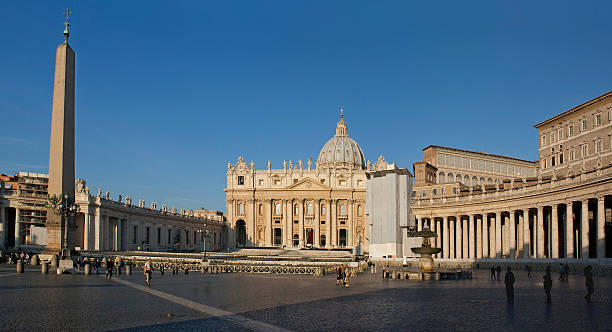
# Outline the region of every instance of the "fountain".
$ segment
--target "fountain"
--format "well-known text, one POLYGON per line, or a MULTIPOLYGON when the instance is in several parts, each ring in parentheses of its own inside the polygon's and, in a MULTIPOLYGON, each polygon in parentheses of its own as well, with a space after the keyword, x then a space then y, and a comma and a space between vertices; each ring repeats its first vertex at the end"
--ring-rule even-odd
POLYGON ((431 247, 429 238, 436 237, 437 235, 436 233, 427 228, 423 229, 423 230, 416 233, 416 237, 422 237, 423 241, 421 247, 415 247, 410 249, 415 253, 421 255, 419 259, 419 270, 422 272, 432 272, 434 267, 434 263, 432 255, 439 253, 443 249, 439 248, 431 247))

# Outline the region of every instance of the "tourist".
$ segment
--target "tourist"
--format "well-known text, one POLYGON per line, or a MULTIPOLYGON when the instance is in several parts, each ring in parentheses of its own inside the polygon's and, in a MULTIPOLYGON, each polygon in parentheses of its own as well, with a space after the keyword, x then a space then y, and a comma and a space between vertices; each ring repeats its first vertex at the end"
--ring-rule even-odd
POLYGON ((533 277, 531 275, 531 267, 530 265, 526 265, 526 267, 528 274, 528 278, 529 278, 533 277))
POLYGON ((96 274, 99 274, 100 261, 99 258, 96 257, 94 263, 96 271, 96 274))
POLYGON ((107 270, 106 275, 105 277, 112 280, 112 276, 114 267, 114 263, 111 258, 108 258, 106 262, 106 268, 107 270))
POLYGON ((342 286, 345 286, 346 282, 346 271, 347 267, 343 264, 341 266, 341 276, 342 286))
POLYGON ((591 302, 591 297, 594 291, 594 287, 592 271, 592 267, 593 266, 589 265, 584 269, 585 283, 585 284, 587 288, 587 293, 584 297, 588 304, 589 303, 591 302))
POLYGON ((496 268, 497 276, 497 281, 500 281, 501 279, 501 273, 502 269, 500 265, 499 264, 496 268))
POLYGON ((513 285, 515 281, 515 279, 514 275, 511 271, 511 267, 509 266, 508 265, 507 270, 507 271, 505 275, 505 282, 507 297, 507 302, 511 304, 513 304, 514 300, 514 290, 513 285))
POLYGON ((145 281, 147 285, 148 286, 150 287, 151 286, 150 282, 152 278, 152 271, 153 267, 152 266, 152 262, 150 257, 144 265, 144 272, 146 280, 145 281))
POLYGON ((348 288, 349 286, 350 288, 349 282, 350 268, 347 266, 345 266, 344 277, 344 286, 348 288))
POLYGON ((491 273, 490 280, 496 280, 495 273, 495 268, 492 264, 490 268, 491 273))
POLYGON ((340 264, 337 269, 337 278, 336 285, 339 285, 342 279, 342 264, 340 264))
POLYGON ((543 285, 545 290, 546 296, 546 304, 550 304, 551 302, 551 293, 552 283, 551 270, 550 266, 546 266, 546 273, 543 277, 543 285))
POLYGON ((567 281, 569 281, 569 268, 568 264, 565 264, 564 270, 565 276, 564 280, 567 281))

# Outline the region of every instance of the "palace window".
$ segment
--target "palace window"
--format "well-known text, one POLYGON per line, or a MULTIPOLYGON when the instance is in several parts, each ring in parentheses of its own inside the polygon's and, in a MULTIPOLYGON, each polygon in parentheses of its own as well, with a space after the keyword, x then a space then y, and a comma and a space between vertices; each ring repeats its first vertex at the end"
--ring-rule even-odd
POLYGON ((422 190, 422 197, 427 197, 427 191, 426 190, 422 190))
POLYGON ((550 139, 551 143, 555 141, 555 131, 552 131, 550 135, 550 139))
POLYGON ((244 176, 238 176, 238 185, 244 185, 244 176))
POLYGON ((442 188, 441 189, 441 195, 444 195, 442 196, 446 195, 446 191, 444 187, 442 188))
POLYGON ((345 186, 346 184, 346 180, 339 180, 339 185, 341 186, 345 186))
POLYGON ((244 205, 241 201, 239 204, 238 202, 238 214, 240 215, 244 215, 244 205))
POLYGON ((307 214, 309 215, 313 215, 313 205, 312 203, 308 203, 307 206, 307 214))
POLYGON ((568 150, 568 155, 569 161, 571 161, 575 160, 575 148, 572 148, 568 150))
POLYGON ((321 224, 325 224, 326 223, 325 220, 321 220, 320 222, 321 224))
POLYGON ((598 126, 601 125, 602 121, 601 117, 601 113, 599 113, 595 115, 594 120, 594 126, 598 126))
POLYGON ((546 136, 544 134, 541 138, 541 146, 545 146, 546 145, 545 140, 546 140, 546 136))
POLYGON ((542 160, 543 165, 542 166, 543 169, 546 169, 547 167, 547 160, 548 159, 544 158, 542 160))
POLYGON ((597 153, 602 152, 603 148, 602 150, 602 141, 601 139, 597 139, 595 142, 595 153, 597 153))
POLYGON ((568 127, 568 137, 571 136, 575 135, 574 134, 574 128, 573 124, 570 124, 568 127))
POLYGON ((435 189, 432 189, 432 196, 438 195, 437 194, 437 189, 433 188, 435 189))
POLYGON ((564 156, 563 153, 560 153, 559 156, 559 164, 563 164, 564 160, 563 161, 564 156))
POLYGON ((362 180, 357 180, 357 185, 360 186, 362 185, 362 180))
POLYGON ((299 224, 299 221, 298 220, 294 220, 294 224, 299 224))
POLYGON ((340 214, 341 216, 345 216, 347 215, 347 211, 346 204, 344 204, 344 203, 340 205, 340 214))
POLYGON ((582 131, 586 131, 587 129, 587 121, 588 120, 584 119, 582 121, 581 119, 580 126, 580 130, 582 131))
POLYGON ((276 202, 274 211, 275 215, 281 215, 281 204, 276 202))
POLYGON ((326 237, 325 235, 321 235, 320 238, 320 245, 324 247, 325 245, 326 247, 326 237))
POLYGON ((562 140, 563 138, 563 131, 564 130, 560 129, 558 131, 558 136, 559 140, 562 140))
POLYGON ((453 187, 452 190, 453 188, 453 194, 456 195, 457 193, 457 187, 453 187))
POLYGON ((299 213, 299 208, 297 204, 295 205, 294 206, 294 215, 298 215, 299 213))
POLYGON ((554 154, 552 157, 551 155, 551 165, 553 168, 556 164, 556 158, 554 154))
POLYGON ((582 157, 583 157, 587 156, 588 152, 588 148, 587 144, 583 144, 581 147, 582 157))

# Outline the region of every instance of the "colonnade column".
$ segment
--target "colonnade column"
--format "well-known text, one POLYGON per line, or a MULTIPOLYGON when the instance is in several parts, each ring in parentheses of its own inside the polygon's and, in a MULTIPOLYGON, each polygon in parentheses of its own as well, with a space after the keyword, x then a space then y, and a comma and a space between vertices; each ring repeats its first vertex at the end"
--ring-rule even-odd
POLYGON ((597 230, 596 237, 597 241, 596 245, 597 251, 597 258, 605 258, 605 247, 606 243, 605 234, 605 197, 597 197, 597 224, 596 226, 597 230))
POLYGON ((316 248, 320 246, 320 200, 317 199, 312 203, 313 207, 314 219, 313 224, 314 222, 313 229, 314 235, 313 244, 316 248))
POLYGON ((465 258, 464 259, 468 258, 468 237, 469 233, 468 224, 469 217, 468 215, 468 219, 462 219, 462 230, 461 234, 462 242, 462 251, 461 258, 465 258))
POLYGON ((574 235, 573 218, 574 220, 573 213, 573 202, 566 202, 566 207, 565 233, 566 243, 565 250, 566 250, 565 254, 565 258, 574 258, 574 235))
POLYGON ((329 221, 332 228, 331 231, 330 240, 333 248, 337 245, 337 223, 336 225, 337 219, 337 201, 335 200, 330 200, 330 207, 331 217, 329 221))
POLYGON ((449 233, 449 258, 455 258, 455 251, 456 229, 455 231, 456 223, 456 217, 454 222, 449 219, 449 224, 450 228, 449 233))
POLYGON ((469 250, 469 258, 474 259, 475 257, 475 243, 474 239, 475 221, 475 215, 471 214, 467 216, 469 217, 468 222, 469 225, 467 229, 469 236, 468 234, 469 250))
MULTIPOLYGON (((559 258, 559 243, 558 238, 559 240, 558 219, 558 205, 555 203, 552 204, 551 219, 551 233, 550 237, 551 237, 552 254, 552 258, 559 258)), ((549 255, 550 257, 550 252, 549 255)))
POLYGON ((499 210, 497 213, 496 211, 495 224, 495 242, 494 246, 495 250, 495 258, 500 258, 501 256, 501 240, 502 242, 501 233, 501 213, 499 210))
POLYGON ((503 210, 501 215, 502 231, 502 257, 506 257, 506 258, 510 256, 510 247, 509 242, 510 244, 509 228, 510 230, 509 223, 509 216, 507 219, 505 216, 503 212, 503 210))
POLYGON ((291 200, 284 200, 285 206, 284 205, 285 213, 285 220, 286 224, 285 225, 286 229, 285 234, 286 242, 286 246, 289 247, 293 245, 292 239, 293 233, 293 228, 292 230, 293 224, 292 216, 293 208, 292 204, 293 205, 291 200))
MULTIPOLYGON (((16 208, 15 211, 16 211, 15 220, 15 231, 14 229, 15 235, 15 247, 21 246, 23 243, 21 233, 23 233, 23 225, 20 221, 20 212, 21 212, 19 208, 16 208)), ((62 240, 63 238, 63 233, 62 235, 62 240)), ((62 242, 60 243, 63 243, 63 239, 62 242)))
POLYGON ((346 237, 347 239, 347 246, 350 247, 353 245, 354 227, 354 222, 353 218, 354 214, 354 206, 353 201, 354 200, 350 199, 347 204, 348 212, 348 228, 346 237))
POLYGON ((90 215, 87 210, 86 212, 85 210, 84 217, 84 224, 83 243, 83 249, 86 250, 90 250, 89 236, 90 230, 90 215))
POLYGON ((304 236, 305 229, 304 228, 304 199, 300 199, 298 203, 298 209, 299 207, 298 214, 298 228, 299 242, 298 246, 301 247, 305 247, 305 241, 306 243, 304 236))
POLYGON ((95 235, 94 240, 95 250, 102 250, 102 244, 103 246, 102 237, 103 237, 102 230, 102 221, 101 210, 98 206, 98 208, 96 208, 94 217, 95 223, 94 231, 95 235))
POLYGON ((544 252, 544 227, 543 210, 543 206, 538 206, 537 209, 537 230, 536 241, 537 253, 536 258, 541 259, 541 258, 545 258, 544 252))
POLYGON ((589 258, 589 239, 588 234, 589 230, 588 209, 588 200, 583 200, 581 208, 581 253, 580 258, 589 258))
POLYGON ((450 247, 449 242, 449 218, 446 216, 442 217, 443 231, 442 237, 443 236, 442 242, 443 254, 443 258, 449 258, 450 253, 449 251, 450 247))
POLYGON ((513 258, 512 259, 516 258, 516 237, 515 212, 513 209, 509 209, 509 254, 509 258, 513 258))
POLYGON ((327 202, 326 207, 326 247, 330 247, 331 245, 331 200, 324 200, 324 202, 327 202))
POLYGON ((482 259, 483 257, 483 224, 485 217, 486 216, 482 215, 481 216, 480 220, 476 220, 476 244, 475 242, 476 248, 476 258, 478 259, 482 259))
POLYGON ((265 214, 266 212, 266 229, 265 236, 266 246, 270 247, 271 246, 273 245, 273 235, 274 233, 272 219, 273 204, 273 200, 271 199, 267 199, 263 202, 265 202, 266 209, 265 214))
MULTIPOLYGON (((442 238, 441 221, 440 219, 436 220, 434 217, 435 225, 435 231, 437 235, 436 243, 436 247, 441 248, 442 246, 442 238)), ((438 255, 437 253, 437 257, 441 257, 443 253, 439 253, 438 255)))
POLYGON ((488 214, 484 212, 482 220, 482 228, 483 232, 482 239, 482 252, 483 258, 490 258, 491 256, 490 243, 490 232, 488 222, 488 214))

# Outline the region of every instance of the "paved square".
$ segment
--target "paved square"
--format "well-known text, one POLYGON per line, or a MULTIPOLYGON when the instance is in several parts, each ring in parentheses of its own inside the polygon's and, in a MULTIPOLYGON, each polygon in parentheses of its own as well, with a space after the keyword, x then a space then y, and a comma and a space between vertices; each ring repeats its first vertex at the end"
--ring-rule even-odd
POLYGON ((198 273, 154 275, 151 288, 145 287, 142 270, 128 276, 122 275, 112 281, 100 276, 40 274, 38 269, 28 267, 23 275, 14 274, 14 265, 1 265, 0 270, 0 329, 9 331, 38 329, 101 330, 212 330, 216 331, 253 330, 337 331, 342 330, 489 330, 518 331, 541 330, 569 331, 586 330, 612 330, 612 278, 595 278, 594 303, 586 304, 583 299, 585 291, 583 276, 572 275, 569 282, 562 282, 554 275, 552 305, 545 305, 540 272, 529 279, 523 271, 516 272, 515 305, 506 305, 504 283, 489 280, 487 271, 475 271, 473 280, 426 282, 403 280, 382 280, 375 276, 363 274, 352 279, 350 288, 335 287, 335 277, 242 274, 202 275, 198 273))

